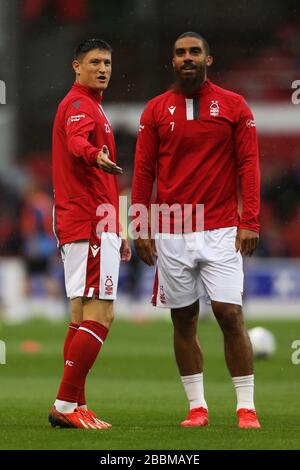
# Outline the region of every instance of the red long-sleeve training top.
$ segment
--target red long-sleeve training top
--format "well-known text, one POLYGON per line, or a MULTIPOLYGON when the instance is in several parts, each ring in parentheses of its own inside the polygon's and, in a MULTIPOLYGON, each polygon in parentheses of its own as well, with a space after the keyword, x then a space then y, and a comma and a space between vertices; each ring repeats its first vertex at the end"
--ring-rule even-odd
POLYGON ((115 230, 112 230, 114 223, 110 226, 109 231, 118 231, 118 188, 116 176, 105 172, 97 165, 97 156, 104 144, 108 147, 110 159, 116 163, 116 148, 112 129, 101 105, 101 99, 97 93, 90 88, 75 83, 59 105, 53 128, 52 153, 54 193, 54 229, 60 245, 78 240, 90 239, 91 231, 96 227, 96 222, 102 219, 107 214, 104 210, 100 216, 95 213, 100 204, 109 204, 115 208, 115 230))
POLYGON ((221 88, 207 80, 193 96, 188 97, 173 90, 168 91, 152 99, 147 105, 141 117, 135 156, 135 167, 132 192, 132 202, 149 206, 154 182, 157 177, 157 192, 155 204, 192 204, 194 218, 196 204, 204 204, 204 229, 208 230, 232 226, 259 232, 258 218, 260 202, 260 180, 258 146, 255 123, 251 112, 243 97, 235 93, 221 88), (238 184, 240 185, 242 204, 241 218, 238 214, 238 184))

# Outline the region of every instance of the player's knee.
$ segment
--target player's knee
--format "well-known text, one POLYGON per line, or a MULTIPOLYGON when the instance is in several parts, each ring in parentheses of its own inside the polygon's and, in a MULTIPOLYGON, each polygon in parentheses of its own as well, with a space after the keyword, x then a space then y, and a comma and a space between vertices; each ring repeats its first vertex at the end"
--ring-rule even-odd
POLYGON ((171 314, 175 334, 183 339, 190 340, 196 336, 198 319, 198 310, 194 308, 189 307, 179 309, 172 309, 171 314))
POLYGON ((114 320, 114 314, 113 310, 112 310, 108 312, 105 318, 105 320, 108 326, 108 328, 111 326, 114 320))
POLYGON ((112 304, 110 304, 106 307, 104 308, 99 311, 98 316, 98 321, 108 328, 108 330, 111 326, 114 320, 114 313, 112 304))
POLYGON ((70 305, 71 321, 74 323, 80 324, 83 318, 83 312, 82 301, 80 297, 73 299, 70 301, 70 305))
POLYGON ((84 320, 92 320, 96 321, 100 323, 109 329, 114 319, 113 301, 108 301, 97 299, 87 299, 84 303, 84 311, 83 316, 84 320))
POLYGON ((179 312, 173 312, 172 310, 171 316, 173 324, 175 329, 177 329, 181 331, 184 331, 197 326, 198 316, 194 315, 188 315, 187 313, 179 312))
POLYGON ((238 334, 244 326, 243 318, 242 313, 240 306, 236 305, 227 305, 222 308, 218 309, 215 313, 216 318, 221 328, 224 333, 238 334))

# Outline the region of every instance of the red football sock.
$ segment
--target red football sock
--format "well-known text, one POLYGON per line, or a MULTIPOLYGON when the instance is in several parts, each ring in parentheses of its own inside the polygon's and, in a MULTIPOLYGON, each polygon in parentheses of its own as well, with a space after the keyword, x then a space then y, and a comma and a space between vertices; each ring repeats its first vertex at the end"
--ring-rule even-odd
POLYGON ((81 323, 68 349, 66 357, 63 377, 58 392, 57 399, 75 403, 80 401, 80 395, 84 389, 86 377, 90 369, 93 365, 104 341, 108 333, 108 329, 98 322, 90 320, 86 320, 81 323))
POLYGON ((76 323, 72 322, 69 325, 67 335, 65 339, 63 354, 64 352, 64 365, 67 358, 67 353, 70 345, 80 325, 76 323))
MULTIPOLYGON (((67 354, 71 343, 80 325, 76 323, 72 322, 69 325, 67 336, 66 335, 64 346, 64 365, 67 359, 67 354)), ((85 391, 85 387, 81 390, 78 401, 78 406, 81 406, 86 405, 85 391)))

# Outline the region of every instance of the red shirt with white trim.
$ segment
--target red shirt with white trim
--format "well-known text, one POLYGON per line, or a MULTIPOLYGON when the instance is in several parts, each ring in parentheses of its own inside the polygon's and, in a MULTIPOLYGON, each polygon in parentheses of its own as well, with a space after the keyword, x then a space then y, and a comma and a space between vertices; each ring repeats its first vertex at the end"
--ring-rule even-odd
POLYGON ((75 82, 70 91, 61 102, 58 107, 53 129, 52 152, 54 195, 54 229, 60 245, 78 240, 89 240, 97 222, 107 214, 104 210, 97 216, 97 208, 102 204, 108 204, 114 208, 116 216, 110 219, 111 224, 107 227, 108 231, 118 232, 118 186, 116 176, 105 172, 97 164, 97 156, 104 144, 108 147, 110 159, 116 163, 116 148, 112 128, 101 106, 101 98, 98 93, 75 82))
MULTIPOLYGON (((194 220, 196 215, 196 204, 204 204, 204 230, 208 230, 234 226, 259 232, 258 218, 260 202, 260 181, 259 158, 256 129, 252 113, 242 96, 221 88, 206 80, 197 92, 189 97, 173 90, 168 91, 152 99, 147 105, 141 117, 136 149, 134 175, 132 193, 132 203, 144 204, 149 208, 154 182, 157 178, 156 204, 178 204, 183 208, 184 204, 192 204, 194 220), (238 213, 238 181, 240 186, 242 205, 241 217, 238 213)), ((193 227, 197 226, 193 219, 193 227)))

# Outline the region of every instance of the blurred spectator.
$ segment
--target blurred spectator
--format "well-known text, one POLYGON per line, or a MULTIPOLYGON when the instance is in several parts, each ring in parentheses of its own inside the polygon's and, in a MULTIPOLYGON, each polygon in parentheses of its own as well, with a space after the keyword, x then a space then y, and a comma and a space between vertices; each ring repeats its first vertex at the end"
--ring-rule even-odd
POLYGON ((22 245, 22 252, 28 278, 27 279, 26 291, 27 295, 40 296, 46 295, 55 297, 61 294, 60 274, 57 270, 57 250, 56 241, 53 235, 52 226, 52 211, 53 205, 51 197, 35 183, 31 183, 25 195, 21 211, 21 220, 20 225, 22 245))
POLYGON ((3 256, 18 254, 20 245, 19 222, 19 216, 21 201, 18 193, 6 185, 2 178, 0 180, 0 192, 1 196, 0 201, 0 255, 3 256))

